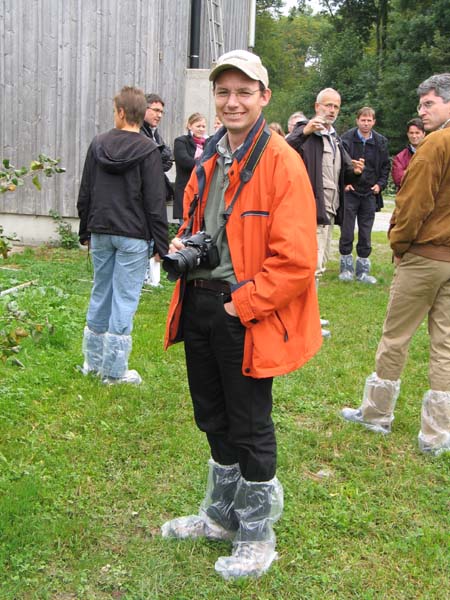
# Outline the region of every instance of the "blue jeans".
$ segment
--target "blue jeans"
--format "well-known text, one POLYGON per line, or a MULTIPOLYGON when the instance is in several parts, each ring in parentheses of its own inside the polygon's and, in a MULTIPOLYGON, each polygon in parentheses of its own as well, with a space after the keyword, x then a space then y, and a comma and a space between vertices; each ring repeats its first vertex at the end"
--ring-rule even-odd
POLYGON ((133 318, 137 308, 148 262, 148 244, 146 240, 125 237, 106 234, 98 234, 92 233, 90 245, 94 268, 94 281, 87 316, 87 326, 94 332, 98 334, 107 332, 119 335, 129 335, 132 330, 133 318))

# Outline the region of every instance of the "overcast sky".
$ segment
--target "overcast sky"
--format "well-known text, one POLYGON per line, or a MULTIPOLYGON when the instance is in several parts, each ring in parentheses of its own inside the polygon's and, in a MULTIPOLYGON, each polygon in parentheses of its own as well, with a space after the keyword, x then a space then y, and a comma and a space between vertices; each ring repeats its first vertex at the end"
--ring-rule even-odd
MULTIPOLYGON (((296 0, 284 0, 285 2, 285 6, 284 13, 288 13, 290 8, 296 6, 297 4, 296 0)), ((319 4, 319 0, 308 0, 308 4, 312 7, 314 11, 318 11, 320 7, 319 4)))

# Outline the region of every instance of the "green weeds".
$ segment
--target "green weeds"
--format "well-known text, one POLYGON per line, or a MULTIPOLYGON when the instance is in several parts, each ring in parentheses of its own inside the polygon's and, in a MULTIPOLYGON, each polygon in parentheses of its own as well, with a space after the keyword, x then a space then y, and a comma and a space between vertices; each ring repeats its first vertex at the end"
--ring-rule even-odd
POLYGON ((59 238, 56 244, 66 249, 74 249, 79 247, 79 238, 77 233, 72 230, 71 224, 63 219, 57 211, 50 210, 49 214, 52 218, 55 224, 56 228, 59 238))

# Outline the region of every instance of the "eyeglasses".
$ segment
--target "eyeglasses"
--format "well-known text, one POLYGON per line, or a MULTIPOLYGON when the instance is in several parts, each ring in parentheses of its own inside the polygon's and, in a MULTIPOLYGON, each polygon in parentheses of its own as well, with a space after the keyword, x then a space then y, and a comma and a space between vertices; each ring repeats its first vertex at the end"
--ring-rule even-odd
POLYGON ((437 103, 433 101, 425 101, 427 102, 420 103, 418 104, 416 109, 418 113, 421 109, 423 109, 426 111, 428 111, 437 103))
POLYGON ((164 114, 164 110, 163 109, 155 108, 151 106, 148 106, 147 108, 158 114, 162 115, 164 114))
POLYGON ((233 93, 237 99, 248 99, 252 97, 256 93, 260 92, 260 89, 254 90, 243 89, 233 90, 223 89, 221 88, 214 91, 215 96, 220 99, 228 99, 233 93))
POLYGON ((330 110, 331 109, 335 109, 336 111, 340 110, 340 105, 339 105, 332 103, 323 104, 325 103, 319 103, 320 105, 325 107, 326 108, 330 110))

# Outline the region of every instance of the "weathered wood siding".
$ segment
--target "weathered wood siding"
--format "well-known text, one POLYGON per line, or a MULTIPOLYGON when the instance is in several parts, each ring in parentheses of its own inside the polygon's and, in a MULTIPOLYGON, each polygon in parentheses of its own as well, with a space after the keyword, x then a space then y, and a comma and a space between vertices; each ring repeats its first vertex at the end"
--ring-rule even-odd
MULTIPOLYGON (((160 130, 168 143, 183 132, 185 68, 189 66, 190 0, 0 0, 0 158, 9 157, 16 166, 26 165, 40 152, 59 158, 67 173, 46 181, 40 194, 28 183, 22 190, 0 196, 0 212, 34 215, 48 215, 50 209, 54 209, 64 216, 76 216, 76 201, 81 172, 87 148, 94 134, 112 127, 112 97, 123 85, 136 84, 147 92, 156 91, 166 100, 166 111, 160 130)), ((250 0, 224 0, 224 36, 225 50, 247 47, 250 0)), ((209 37, 206 2, 202 2, 202 46, 200 52, 200 68, 210 68, 209 37)))

